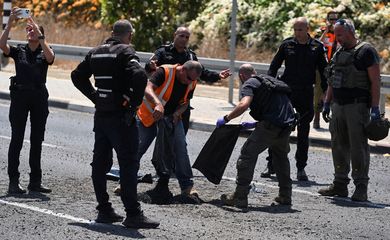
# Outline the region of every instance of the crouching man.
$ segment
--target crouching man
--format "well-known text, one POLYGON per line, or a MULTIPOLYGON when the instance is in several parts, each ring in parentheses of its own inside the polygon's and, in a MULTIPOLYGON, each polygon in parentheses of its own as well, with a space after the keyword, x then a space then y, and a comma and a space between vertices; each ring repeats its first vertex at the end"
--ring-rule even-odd
POLYGON ((256 76, 256 72, 250 64, 243 64, 239 70, 239 79, 243 83, 241 93, 242 99, 232 112, 217 120, 217 127, 221 126, 244 113, 250 107, 251 110, 250 115, 259 122, 255 123, 242 123, 245 128, 255 128, 241 149, 241 153, 237 162, 237 172, 236 189, 231 195, 223 194, 221 197, 223 204, 242 208, 248 207, 248 196, 258 156, 261 152, 270 147, 273 149, 273 164, 279 184, 279 194, 274 200, 280 204, 287 205, 291 205, 292 182, 290 176, 290 164, 287 155, 290 150, 289 143, 289 138, 292 127, 295 122, 295 116, 294 111, 288 96, 290 90, 286 84, 271 77, 264 75, 256 76))

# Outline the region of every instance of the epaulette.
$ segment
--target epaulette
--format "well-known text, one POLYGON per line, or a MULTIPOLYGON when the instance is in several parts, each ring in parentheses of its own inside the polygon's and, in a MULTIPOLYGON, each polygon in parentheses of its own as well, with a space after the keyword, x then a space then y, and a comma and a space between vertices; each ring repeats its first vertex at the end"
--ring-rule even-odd
POLYGON ((320 46, 324 44, 323 43, 317 39, 312 38, 314 39, 312 39, 312 44, 316 46, 320 46))
POLYGON ((195 56, 196 56, 196 54, 193 50, 188 48, 188 52, 189 52, 195 56))
POLYGON ((165 45, 160 45, 156 50, 160 49, 164 48, 162 49, 169 50, 171 48, 172 48, 173 45, 171 44, 163 44, 165 45))
POLYGON ((294 40, 294 37, 289 37, 285 39, 281 42, 283 43, 286 43, 291 41, 294 40))

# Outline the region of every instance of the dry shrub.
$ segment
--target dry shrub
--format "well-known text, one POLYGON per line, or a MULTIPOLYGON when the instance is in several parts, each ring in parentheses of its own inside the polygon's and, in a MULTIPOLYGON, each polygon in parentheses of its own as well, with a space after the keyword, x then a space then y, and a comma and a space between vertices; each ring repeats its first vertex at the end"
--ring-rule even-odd
MULTIPOLYGON (((104 39, 110 35, 110 30, 103 28, 98 29, 92 26, 85 24, 86 25, 72 26, 66 25, 61 22, 55 22, 51 16, 46 15, 44 16, 35 18, 36 22, 44 27, 45 31, 46 38, 49 43, 83 46, 95 46, 103 42, 104 39)), ((26 24, 26 20, 20 19, 10 34, 11 39, 20 40, 25 40, 26 36, 25 28, 26 24)))

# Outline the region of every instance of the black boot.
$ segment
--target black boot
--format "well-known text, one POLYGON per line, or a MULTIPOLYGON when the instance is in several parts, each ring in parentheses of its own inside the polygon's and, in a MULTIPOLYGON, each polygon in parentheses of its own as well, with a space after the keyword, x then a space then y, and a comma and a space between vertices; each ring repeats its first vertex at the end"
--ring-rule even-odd
POLYGON ((139 229, 142 228, 146 229, 157 228, 160 224, 159 222, 152 220, 144 216, 143 212, 142 212, 137 215, 133 216, 127 216, 125 220, 124 220, 122 224, 126 227, 129 228, 139 229))
POLYGON ((95 221, 95 222, 100 223, 108 223, 121 222, 123 219, 123 217, 116 213, 112 207, 111 209, 103 211, 99 211, 98 215, 95 221))
POLYGON ((19 180, 10 180, 9 184, 8 193, 9 194, 22 194, 26 193, 26 190, 22 188, 20 184, 19 185, 19 180))
POLYGON ((156 187, 150 190, 145 193, 149 198, 150 196, 150 203, 155 204, 169 204, 171 203, 173 199, 173 195, 170 191, 168 186, 169 180, 169 179, 164 178, 160 178, 155 186, 156 187))
POLYGON ((40 183, 30 183, 27 188, 28 188, 29 191, 33 192, 50 193, 53 191, 49 188, 45 186, 40 183))
POLYGON ((271 175, 274 174, 275 174, 275 172, 273 168, 272 161, 272 153, 270 149, 269 152, 269 156, 265 159, 269 162, 267 162, 267 166, 265 170, 261 173, 260 177, 263 178, 271 178, 271 175))

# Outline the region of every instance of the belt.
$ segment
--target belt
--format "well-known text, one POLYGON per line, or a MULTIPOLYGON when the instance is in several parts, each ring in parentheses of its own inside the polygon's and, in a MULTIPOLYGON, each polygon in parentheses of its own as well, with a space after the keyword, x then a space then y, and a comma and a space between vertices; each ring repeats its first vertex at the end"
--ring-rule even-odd
POLYGON ((367 104, 369 103, 369 99, 366 97, 359 97, 361 98, 344 99, 334 99, 333 101, 339 105, 358 104, 356 103, 367 103, 367 104))
POLYGON ((44 88, 45 86, 45 84, 14 84, 10 85, 9 89, 12 90, 39 90, 44 88))
POLYGON ((289 85, 289 86, 292 90, 299 91, 311 90, 313 89, 313 85, 289 85))

